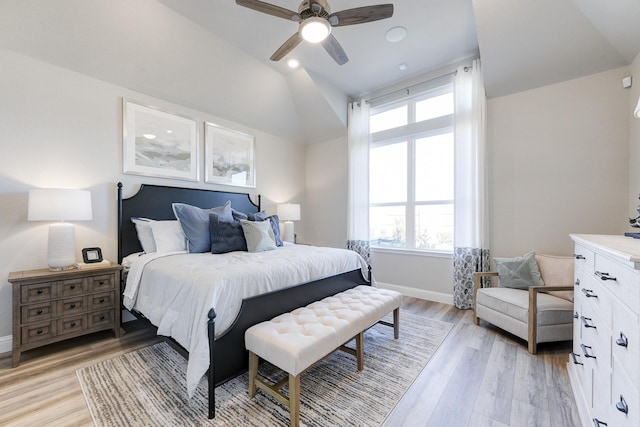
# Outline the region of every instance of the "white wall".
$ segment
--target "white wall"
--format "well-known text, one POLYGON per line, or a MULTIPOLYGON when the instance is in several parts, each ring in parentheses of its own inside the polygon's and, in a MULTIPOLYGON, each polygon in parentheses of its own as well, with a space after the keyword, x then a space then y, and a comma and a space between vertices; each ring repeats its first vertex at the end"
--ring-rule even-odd
POLYGON ((46 267, 47 223, 26 222, 28 189, 38 187, 82 188, 92 190, 94 220, 76 223, 76 239, 79 259, 81 247, 101 246, 105 258, 116 261, 116 183, 121 180, 125 185, 125 194, 132 194, 139 183, 224 189, 230 192, 237 188, 191 182, 149 178, 122 174, 121 151, 122 138, 121 97, 125 97, 153 104, 255 135, 257 156, 257 188, 246 192, 263 194, 263 206, 273 213, 275 203, 286 201, 304 201, 304 146, 296 141, 289 141, 201 112, 175 106, 116 85, 95 79, 5 50, 0 49, 0 144, 2 148, 0 156, 0 337, 11 335, 11 288, 6 279, 10 271, 46 267))
POLYGON ((621 79, 630 72, 626 67, 512 95, 488 100, 488 143, 490 152, 491 218, 491 247, 493 256, 515 256, 534 249, 537 253, 572 254, 572 244, 568 233, 587 233, 620 234, 625 230, 629 181, 629 91, 622 88, 621 79))

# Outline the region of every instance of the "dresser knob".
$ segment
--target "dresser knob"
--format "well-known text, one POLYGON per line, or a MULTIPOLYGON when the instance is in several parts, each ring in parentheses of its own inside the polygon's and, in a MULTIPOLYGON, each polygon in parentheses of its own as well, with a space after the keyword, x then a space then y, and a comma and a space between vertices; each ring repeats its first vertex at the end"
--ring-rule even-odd
POLYGON ((592 348, 591 346, 587 346, 583 344, 581 344, 581 346, 583 353, 586 358, 592 358, 596 359, 596 356, 589 352, 592 348), (590 350, 587 350, 588 349, 590 350))
POLYGON ((628 345, 628 339, 621 331, 620 333, 620 338, 616 339, 616 344, 619 346, 623 347, 627 347, 628 345))
POLYGON ((614 277, 610 277, 609 273, 597 271, 596 270, 595 275, 604 281, 610 280, 614 281, 618 280, 614 277))
POLYGON ((70 325, 71 327, 75 327, 76 326, 76 322, 72 322, 70 325))
POLYGON ((105 319, 105 316, 103 315, 99 317, 101 318, 100 319, 101 321, 105 319))
POLYGON ((570 353, 570 354, 573 360, 573 363, 577 365, 582 365, 584 364, 576 359, 581 356, 573 352, 570 353))
POLYGON ((103 285, 104 283, 104 282, 102 279, 100 282, 99 280, 99 285, 103 285))
POLYGON ((39 329, 35 332, 38 334, 42 334, 43 332, 43 330, 41 329, 39 329))
POLYGON ((73 303, 68 306, 72 309, 76 307, 76 305, 77 304, 73 303))
POLYGON ((99 303, 104 303, 105 299, 104 298, 100 298, 99 303))
POLYGON ((578 260, 582 260, 586 259, 583 255, 577 254, 573 254, 574 258, 578 260))
POLYGON ((583 324, 585 328, 592 328, 597 329, 595 325, 593 323, 589 323, 592 322, 592 318, 581 316, 581 319, 583 324))
POLYGON ((72 290, 73 290, 77 287, 75 285, 71 285, 70 288, 72 290))
POLYGON ((594 427, 598 427, 602 425, 603 426, 607 426, 609 425, 605 422, 601 421, 596 418, 593 418, 593 421, 594 427))
POLYGON ((625 400, 621 394, 620 396, 620 401, 616 403, 616 408, 617 410, 626 414, 628 413, 628 406, 625 400))
POLYGON ((578 319, 579 317, 578 312, 576 311, 573 316, 574 319, 578 319))
POLYGON ((43 290, 41 289, 39 289, 35 292, 38 294, 43 294, 43 290))
POLYGON ((590 289, 587 289, 583 288, 582 291, 587 298, 598 298, 598 296, 592 292, 594 291, 590 289))
POLYGON ((44 310, 40 309, 35 312, 39 315, 43 313, 43 311, 44 310))
POLYGON ((580 279, 576 279, 574 283, 575 286, 580 286, 580 279))

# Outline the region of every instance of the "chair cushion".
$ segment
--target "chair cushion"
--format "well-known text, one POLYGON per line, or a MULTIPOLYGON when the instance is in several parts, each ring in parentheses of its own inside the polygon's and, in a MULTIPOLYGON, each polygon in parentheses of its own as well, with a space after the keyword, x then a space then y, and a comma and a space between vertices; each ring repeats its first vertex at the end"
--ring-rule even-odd
MULTIPOLYGON (((484 306, 525 323, 528 323, 528 312, 529 294, 527 290, 514 289, 508 288, 484 288, 477 291, 477 304, 484 306)), ((549 325, 573 323, 573 304, 567 300, 543 293, 538 294, 538 325, 549 325)))
MULTIPOLYGON (((547 286, 569 286, 573 285, 574 277, 574 261, 573 257, 569 257, 546 255, 536 255, 535 258, 539 268, 543 282, 547 286)), ((571 301, 573 301, 573 291, 554 291, 549 294, 571 301)))

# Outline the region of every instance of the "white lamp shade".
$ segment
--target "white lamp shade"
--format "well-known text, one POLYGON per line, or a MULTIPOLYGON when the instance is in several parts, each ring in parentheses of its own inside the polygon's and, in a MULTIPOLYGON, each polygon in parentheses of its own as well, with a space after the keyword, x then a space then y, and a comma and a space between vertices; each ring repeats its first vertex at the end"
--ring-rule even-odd
POLYGON ((90 191, 82 190, 58 189, 33 189, 29 191, 28 208, 28 221, 80 221, 92 219, 92 212, 91 195, 90 191))
POLYGON ((327 38, 331 31, 331 26, 326 19, 318 17, 311 17, 306 19, 300 24, 299 31, 303 39, 311 43, 318 43, 327 38))
POLYGON ((293 221, 300 220, 301 216, 300 215, 300 204, 292 204, 286 203, 288 204, 279 204, 277 207, 277 214, 280 220, 285 221, 293 221))

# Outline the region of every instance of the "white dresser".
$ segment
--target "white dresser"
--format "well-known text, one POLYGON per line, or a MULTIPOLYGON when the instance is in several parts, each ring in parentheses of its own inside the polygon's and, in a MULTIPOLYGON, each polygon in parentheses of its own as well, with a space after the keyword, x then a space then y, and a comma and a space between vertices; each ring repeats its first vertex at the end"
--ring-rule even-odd
POLYGON ((574 341, 568 367, 571 383, 583 426, 595 427, 606 425, 610 427, 627 426, 640 427, 640 327, 639 323, 640 305, 640 240, 622 236, 598 235, 570 235, 575 243, 574 341))

